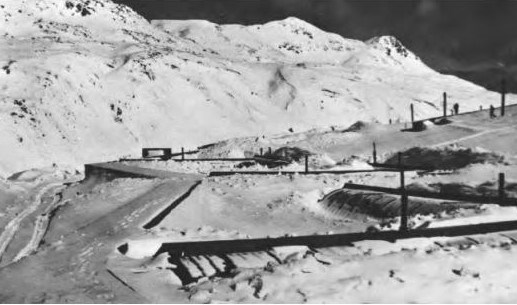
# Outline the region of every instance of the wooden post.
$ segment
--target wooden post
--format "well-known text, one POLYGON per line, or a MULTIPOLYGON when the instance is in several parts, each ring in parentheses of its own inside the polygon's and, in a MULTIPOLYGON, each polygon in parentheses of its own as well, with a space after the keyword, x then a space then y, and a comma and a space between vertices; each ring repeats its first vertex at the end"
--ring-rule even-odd
POLYGON ((399 152, 398 156, 400 172, 400 179, 401 201, 401 222, 399 230, 402 231, 407 231, 408 229, 408 198, 405 187, 405 183, 404 170, 402 167, 402 154, 399 152))
POLYGON ((505 197, 505 175, 504 173, 500 173, 499 176, 499 182, 498 191, 499 203, 502 204, 504 203, 505 197))
POLYGON ((308 173, 309 172, 308 167, 308 155, 305 155, 305 173, 308 173))
POLYGON ((182 146, 181 151, 181 157, 183 161, 185 158, 184 146, 183 148, 182 146))
POLYGON ((142 148, 142 157, 144 158, 148 157, 148 150, 144 148, 142 148))
POLYGON ((412 127, 414 128, 414 105, 412 104, 410 104, 411 118, 412 127))
POLYGON ((447 116, 447 93, 445 92, 443 92, 443 117, 446 118, 447 116))
POLYGON ((506 81, 504 78, 501 83, 501 116, 504 116, 505 114, 505 103, 506 85, 506 81))
POLYGON ((373 142, 373 164, 377 164, 377 157, 376 144, 377 143, 373 142))
POLYGON ((272 154, 272 150, 271 147, 268 147, 268 152, 270 156, 272 154))
POLYGON ((263 148, 260 148, 260 156, 264 155, 263 154, 263 148))
POLYGON ((479 109, 480 109, 481 112, 483 109, 482 105, 481 104, 479 109))

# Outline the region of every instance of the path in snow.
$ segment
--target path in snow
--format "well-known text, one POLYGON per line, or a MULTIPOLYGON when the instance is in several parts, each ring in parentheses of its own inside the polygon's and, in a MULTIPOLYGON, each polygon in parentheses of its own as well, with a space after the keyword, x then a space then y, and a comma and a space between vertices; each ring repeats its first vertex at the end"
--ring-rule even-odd
POLYGON ((52 202, 48 205, 44 212, 36 218, 34 225, 34 229, 33 234, 30 240, 24 248, 17 254, 13 260, 14 263, 27 256, 28 256, 36 251, 44 237, 50 223, 53 212, 56 209, 60 206, 65 204, 69 202, 68 200, 62 202, 60 193, 64 187, 55 190, 52 202))
POLYGON ((432 148, 434 148, 442 146, 446 146, 451 144, 456 143, 474 138, 482 136, 487 134, 499 132, 500 131, 513 129, 516 127, 514 126, 508 126, 504 127, 495 129, 487 130, 470 135, 455 139, 443 142, 429 146, 432 148))
MULTIPOLYGON (((44 186, 39 190, 31 204, 17 216, 10 221, 6 226, 4 230, 0 236, 0 262, 9 244, 17 232, 21 223, 25 218, 31 214, 36 211, 36 210, 42 202, 44 194, 52 189, 62 185, 64 183, 60 182, 58 183, 51 183, 44 186)), ((34 229, 37 230, 37 228, 34 229)))

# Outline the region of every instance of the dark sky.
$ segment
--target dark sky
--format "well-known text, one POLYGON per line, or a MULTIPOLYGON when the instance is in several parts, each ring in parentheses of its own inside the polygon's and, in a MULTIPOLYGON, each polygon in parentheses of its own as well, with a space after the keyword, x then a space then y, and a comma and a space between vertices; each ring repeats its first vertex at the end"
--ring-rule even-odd
POLYGON ((114 0, 117 2, 127 4, 148 19, 203 19, 218 23, 254 24, 295 16, 313 24, 327 31, 338 33, 347 38, 354 38, 364 40, 377 35, 394 35, 432 67, 439 70, 460 70, 467 73, 471 70, 504 69, 500 66, 517 65, 517 1, 512 0, 351 0, 114 0))

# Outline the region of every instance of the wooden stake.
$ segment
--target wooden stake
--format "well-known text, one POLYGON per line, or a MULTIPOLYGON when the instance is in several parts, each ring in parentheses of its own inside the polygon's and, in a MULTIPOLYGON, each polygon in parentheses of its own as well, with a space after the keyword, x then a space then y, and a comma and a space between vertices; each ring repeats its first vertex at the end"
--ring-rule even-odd
POLYGON ((377 143, 373 142, 373 164, 377 164, 377 157, 376 144, 377 143))
POLYGON ((402 164, 401 160, 402 160, 401 154, 399 151, 399 157, 400 179, 401 201, 401 222, 399 230, 402 231, 407 231, 408 229, 408 198, 405 187, 404 169, 402 168, 402 164))
POLYGON ((308 173, 309 172, 308 167, 308 155, 305 155, 305 173, 308 173))
POLYGON ((504 203, 505 197, 505 175, 504 173, 500 173, 499 176, 499 184, 498 191, 499 203, 502 204, 504 203))
POLYGON ((182 160, 186 159, 185 158, 185 156, 184 147, 181 148, 181 152, 182 160))
POLYGON ((501 116, 504 116, 505 114, 505 103, 506 85, 506 81, 504 78, 501 83, 501 116))
POLYGON ((411 117, 411 121, 413 128, 414 126, 414 105, 412 104, 410 104, 411 117))
POLYGON ((446 118, 447 116, 447 93, 445 92, 443 92, 443 117, 446 118))

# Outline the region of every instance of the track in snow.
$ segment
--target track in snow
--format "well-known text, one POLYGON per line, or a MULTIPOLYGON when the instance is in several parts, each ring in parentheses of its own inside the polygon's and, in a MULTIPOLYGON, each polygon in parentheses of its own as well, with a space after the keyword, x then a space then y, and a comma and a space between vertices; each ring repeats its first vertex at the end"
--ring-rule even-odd
POLYGON ((498 132, 506 130, 511 130, 515 129, 515 126, 507 126, 500 128, 487 130, 470 135, 452 140, 451 140, 436 144, 430 146, 431 148, 435 148, 443 146, 445 146, 463 141, 468 140, 489 134, 498 132))
MULTIPOLYGON (((7 224, 4 230, 0 236, 0 264, 8 246, 18 231, 21 223, 27 217, 31 214, 35 212, 42 202, 43 200, 43 196, 49 191, 63 185, 63 182, 57 183, 51 183, 44 186, 39 190, 31 204, 24 210, 7 224)), ((43 222, 37 218, 35 230, 36 231, 42 228, 44 223, 40 224, 37 222, 43 222)), ((35 232, 32 238, 36 239, 37 237, 35 232)))
POLYGON ((61 202, 61 196, 58 190, 54 192, 56 192, 51 203, 45 210, 43 214, 37 216, 34 226, 33 234, 30 240, 22 250, 20 250, 13 260, 14 263, 29 255, 35 252, 38 248, 46 233, 52 217, 54 212, 58 208, 62 205, 66 204, 69 201, 61 202))

